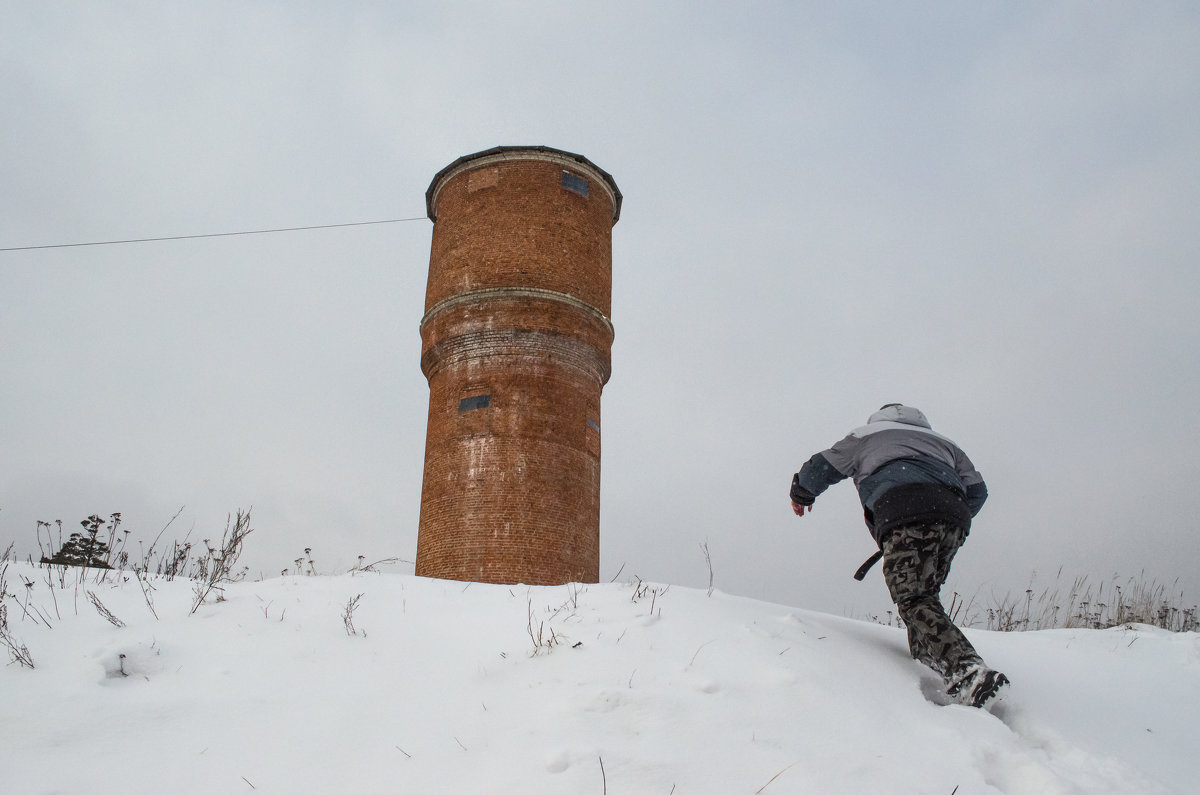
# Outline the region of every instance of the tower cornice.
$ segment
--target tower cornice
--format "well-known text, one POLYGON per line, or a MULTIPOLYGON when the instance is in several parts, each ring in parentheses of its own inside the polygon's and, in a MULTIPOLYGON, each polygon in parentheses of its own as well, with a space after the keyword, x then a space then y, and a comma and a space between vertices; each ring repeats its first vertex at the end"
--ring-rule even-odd
POLYGON ((588 303, 566 293, 538 288, 516 287, 503 287, 475 290, 458 294, 442 300, 429 309, 421 319, 419 329, 423 331, 426 325, 442 312, 465 303, 487 301, 495 299, 516 299, 527 298, 553 301, 568 305, 585 313, 603 325, 613 335, 613 327, 609 318, 597 308, 588 303))
POLYGON ((436 209, 438 193, 445 184, 461 172, 500 161, 531 160, 543 162, 554 162, 577 171, 585 172, 604 189, 613 208, 612 220, 614 224, 618 221, 623 197, 612 176, 581 155, 550 147, 540 146, 499 146, 460 157, 437 173, 426 192, 427 214, 431 221, 436 221, 436 209))

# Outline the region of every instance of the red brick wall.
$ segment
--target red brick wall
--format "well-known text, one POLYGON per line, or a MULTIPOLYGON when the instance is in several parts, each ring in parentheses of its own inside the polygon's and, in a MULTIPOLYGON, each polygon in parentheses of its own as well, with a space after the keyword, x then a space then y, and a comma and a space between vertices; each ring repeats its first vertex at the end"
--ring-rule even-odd
POLYGON ((615 208, 596 171, 550 152, 510 150, 466 163, 431 186, 436 217, 432 242, 425 318, 422 323, 422 369, 429 380, 430 399, 416 569, 418 575, 484 582, 546 584, 599 579, 600 396, 610 371, 611 231, 615 208), (587 197, 561 186, 564 169, 589 181, 587 197), (461 400, 487 395, 487 406, 462 409, 461 400))

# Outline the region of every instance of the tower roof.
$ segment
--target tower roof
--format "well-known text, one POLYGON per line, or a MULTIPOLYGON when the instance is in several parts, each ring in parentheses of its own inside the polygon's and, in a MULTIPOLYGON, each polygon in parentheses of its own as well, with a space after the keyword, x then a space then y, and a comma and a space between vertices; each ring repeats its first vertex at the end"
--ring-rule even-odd
POLYGON ((611 196, 613 205, 613 223, 618 222, 622 201, 622 195, 611 175, 597 166, 584 156, 551 147, 540 146, 500 146, 459 157, 435 175, 426 193, 427 214, 430 219, 436 221, 436 196, 441 187, 449 178, 482 160, 541 159, 573 164, 584 170, 589 171, 602 180, 611 196))

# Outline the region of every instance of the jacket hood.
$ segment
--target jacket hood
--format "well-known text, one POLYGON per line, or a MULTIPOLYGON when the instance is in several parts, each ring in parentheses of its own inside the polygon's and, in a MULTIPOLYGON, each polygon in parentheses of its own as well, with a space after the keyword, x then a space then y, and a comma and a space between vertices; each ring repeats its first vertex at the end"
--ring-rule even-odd
POLYGON ((923 413, 918 408, 897 404, 892 404, 882 408, 869 417, 868 424, 880 422, 896 422, 928 429, 931 429, 931 425, 923 413))

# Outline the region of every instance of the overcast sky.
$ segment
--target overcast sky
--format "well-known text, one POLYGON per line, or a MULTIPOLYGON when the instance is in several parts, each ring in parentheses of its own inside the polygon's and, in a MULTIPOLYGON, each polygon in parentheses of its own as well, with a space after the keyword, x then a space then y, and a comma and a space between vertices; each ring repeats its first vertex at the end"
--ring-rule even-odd
POLYGON ((255 528, 245 559, 255 574, 275 575, 308 547, 327 573, 366 557, 414 558, 428 392, 418 363, 431 229, 423 196, 434 174, 459 156, 499 145, 547 145, 582 154, 613 175, 626 200, 613 234, 613 375, 603 394, 602 575, 707 586, 706 541, 720 590, 843 614, 880 613, 890 605, 878 569, 861 585, 849 576, 872 549, 851 484, 834 486, 801 521, 786 499, 792 472, 888 401, 914 404, 973 457, 992 494, 955 566, 950 587, 984 605, 1036 579, 1142 577, 1200 598, 1195 496, 1200 475, 1200 275, 1200 9, 1193 2, 445 2, 5 3, 0 7, 0 248, 409 218, 417 221, 302 232, 0 253, 0 545, 36 554, 34 523, 121 511, 134 536, 148 541, 185 505, 169 534, 219 538, 228 513, 252 506, 255 528))

